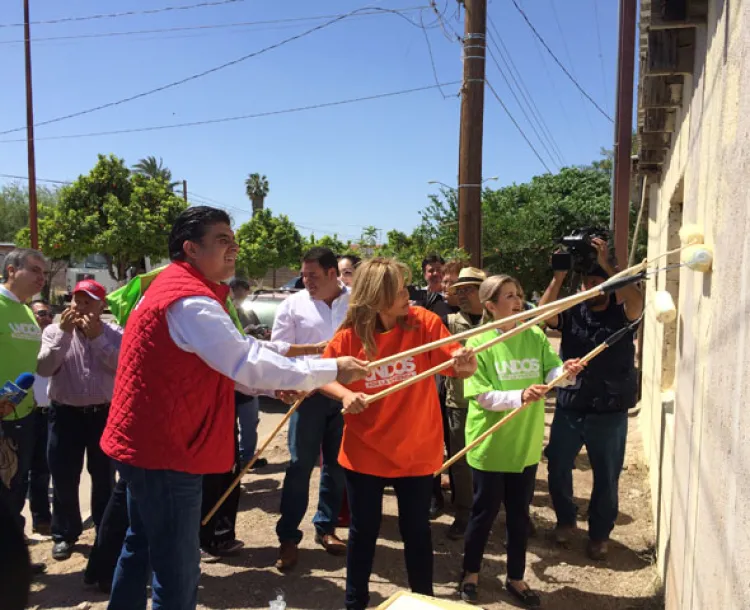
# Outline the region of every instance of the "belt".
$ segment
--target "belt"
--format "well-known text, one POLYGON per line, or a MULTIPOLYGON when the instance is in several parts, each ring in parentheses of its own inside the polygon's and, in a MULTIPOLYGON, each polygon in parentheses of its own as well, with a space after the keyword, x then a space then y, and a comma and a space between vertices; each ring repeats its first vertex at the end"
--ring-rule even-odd
POLYGON ((104 403, 93 405, 79 406, 67 405, 63 404, 53 401, 50 405, 56 408, 63 408, 75 410, 82 413, 87 414, 95 413, 107 410, 111 403, 104 403))

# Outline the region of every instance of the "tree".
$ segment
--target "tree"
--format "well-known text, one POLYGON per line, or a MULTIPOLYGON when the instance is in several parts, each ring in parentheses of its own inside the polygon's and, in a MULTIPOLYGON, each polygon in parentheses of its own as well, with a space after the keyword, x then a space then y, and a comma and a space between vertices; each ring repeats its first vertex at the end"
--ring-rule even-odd
POLYGON ((317 240, 313 233, 309 238, 305 239, 303 237, 303 250, 307 250, 313 247, 323 247, 329 249, 338 255, 342 255, 350 253, 352 245, 350 241, 344 242, 338 238, 338 234, 330 235, 325 235, 318 239, 317 240))
MULTIPOLYGON (((29 225, 29 196, 27 187, 23 187, 16 183, 3 185, 0 189, 0 241, 7 242, 13 242, 19 230, 29 225)), ((40 209, 45 206, 52 207, 57 204, 58 192, 54 190, 41 186, 37 188, 37 201, 40 209)))
POLYGON ((293 223, 284 214, 274 217, 270 209, 263 209, 254 214, 250 221, 240 226, 235 235, 240 248, 237 260, 237 271, 250 278, 260 279, 270 270, 275 270, 282 267, 293 267, 298 265, 302 255, 303 239, 293 223))
POLYGON ((266 176, 255 173, 251 173, 245 181, 246 193, 252 204, 253 215, 264 209, 264 201, 269 192, 269 183, 266 176))
POLYGON ((173 192, 175 187, 180 183, 176 181, 172 181, 172 172, 168 168, 163 166, 163 161, 160 157, 158 162, 154 156, 149 156, 142 159, 131 168, 133 172, 155 180, 160 180, 164 182, 168 185, 170 192, 173 192))
POLYGON ((119 281, 126 279, 126 269, 144 257, 165 258, 168 252, 168 234, 176 218, 186 207, 185 202, 173 194, 166 182, 131 173, 122 160, 114 156, 99 155, 97 163, 88 175, 81 176, 72 184, 59 190, 59 202, 43 231, 41 227, 43 251, 53 258, 62 258, 100 253, 108 260, 110 276, 119 281))

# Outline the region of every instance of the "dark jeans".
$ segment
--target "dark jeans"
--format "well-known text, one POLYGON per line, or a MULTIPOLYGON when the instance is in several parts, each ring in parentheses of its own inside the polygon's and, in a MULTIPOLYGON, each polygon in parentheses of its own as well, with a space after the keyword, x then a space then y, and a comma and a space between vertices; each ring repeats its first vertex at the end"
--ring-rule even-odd
POLYGON ((511 580, 523 580, 526 566, 526 552, 529 528, 529 509, 538 465, 527 466, 521 473, 493 472, 482 471, 472 468, 474 492, 474 501, 465 537, 463 569, 465 573, 479 573, 484 551, 493 523, 503 503, 506 513, 507 561, 507 577, 511 580))
POLYGON ((30 559, 22 528, 18 526, 16 511, 11 509, 9 505, 10 494, 4 483, 0 481, 0 604, 3 610, 22 610, 27 608, 30 587, 32 575, 30 559))
MULTIPOLYGON (((236 536, 236 523, 242 486, 237 485, 209 522, 205 525, 200 527, 200 547, 209 551, 218 545, 235 540, 236 536)), ((226 473, 203 475, 202 494, 201 522, 229 487, 240 470, 240 458, 237 437, 237 430, 235 426, 235 462, 232 470, 226 473)))
POLYGON ((576 507, 573 501, 573 482, 572 473, 576 456, 585 444, 593 473, 594 482, 589 505, 589 538, 595 541, 608 540, 618 514, 618 494, 619 478, 624 462, 628 423, 627 412, 603 413, 587 413, 557 409, 552 423, 549 443, 545 451, 548 461, 549 489, 558 524, 562 526, 574 526, 576 522, 576 507))
POLYGON ((337 461, 343 432, 343 417, 341 413, 341 404, 316 393, 307 399, 290 418, 288 440, 290 455, 290 463, 286 470, 282 493, 280 510, 281 516, 275 529, 280 542, 290 541, 299 544, 302 538, 299 526, 307 510, 309 499, 310 476, 320 457, 322 448, 323 464, 321 469, 318 508, 312 522, 320 534, 334 533, 342 501, 345 483, 343 470, 337 461))
POLYGON ((91 506, 93 521, 98 529, 114 486, 114 469, 111 461, 100 448, 99 444, 107 419, 108 411, 107 407, 75 407, 53 403, 49 412, 48 462, 54 483, 53 494, 52 534, 55 541, 76 542, 82 531, 82 524, 79 502, 79 487, 85 452, 87 469, 91 477, 91 506))
POLYGON ((85 577, 88 582, 111 583, 113 579, 115 570, 122 548, 129 524, 127 504, 127 485, 124 479, 120 478, 114 488, 99 526, 94 545, 90 553, 85 573, 85 577))
POLYGON ((145 610, 147 603, 147 585, 151 573, 152 605, 154 610, 192 610, 196 609, 198 581, 200 574, 199 528, 202 490, 202 476, 173 471, 141 469, 120 463, 116 466, 127 485, 127 500, 130 523, 115 572, 108 610, 145 610))
MULTIPOLYGON (((4 438, 0 438, 0 469, 16 469, 15 474, 10 479, 6 496, 7 506, 11 512, 17 524, 23 532, 25 521, 22 512, 26 499, 28 486, 27 477, 32 462, 34 446, 34 419, 33 413, 19 420, 11 421, 1 421, 4 438)), ((1 473, 0 484, 6 479, 5 473, 1 473)))
POLYGON ((245 464, 251 460, 255 453, 257 447, 258 435, 257 430, 259 422, 259 401, 258 397, 254 397, 246 396, 236 392, 235 395, 237 415, 239 422, 239 447, 241 463, 245 464))
POLYGON ((50 524, 52 518, 50 509, 49 490, 51 478, 47 458, 48 430, 48 407, 39 407, 29 416, 34 418, 34 446, 30 470, 27 477, 28 481, 28 494, 33 525, 44 524, 50 524))
MULTIPOLYGON (((468 521, 473 501, 472 471, 464 457, 451 467, 452 484, 454 495, 453 500, 456 520, 464 522, 468 521)), ((465 447, 465 428, 468 409, 447 407, 446 408, 449 434, 449 454, 451 458, 465 447)))
POLYGON ((347 550, 346 609, 358 610, 366 608, 369 602, 369 583, 382 516, 382 503, 385 486, 393 486, 397 497, 399 528, 404 544, 404 552, 409 586, 414 593, 433 596, 433 553, 429 515, 433 476, 394 478, 383 478, 345 470, 347 490, 351 519, 347 550))

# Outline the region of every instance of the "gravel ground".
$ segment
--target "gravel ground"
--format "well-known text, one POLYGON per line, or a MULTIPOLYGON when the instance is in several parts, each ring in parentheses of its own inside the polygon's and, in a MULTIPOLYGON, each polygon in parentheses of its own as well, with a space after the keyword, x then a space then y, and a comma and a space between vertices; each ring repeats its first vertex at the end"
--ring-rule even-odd
MULTIPOLYGON (((585 453, 580 456, 574 476, 576 499, 580 509, 582 529, 569 549, 557 548, 549 538, 555 520, 547 491, 545 462, 540 465, 532 513, 539 532, 529 545, 527 582, 542 594, 543 607, 558 610, 626 610, 663 608, 654 562, 654 537, 646 470, 641 460, 641 441, 636 418, 631 418, 626 467, 620 483, 621 512, 610 547, 610 556, 606 563, 591 562, 585 555, 585 511, 593 479, 585 453)), ((291 573, 283 576, 272 567, 276 557, 277 543, 274 531, 287 452, 286 435, 282 433, 268 452, 269 466, 244 478, 237 534, 246 546, 237 556, 223 563, 203 565, 199 596, 199 608, 266 608, 279 590, 285 595, 289 609, 330 609, 343 608, 344 559, 330 556, 314 544, 311 521, 316 493, 302 527, 306 535, 301 545, 299 566, 291 573)), ((48 573, 35 582, 31 599, 32 608, 61 608, 88 607, 98 610, 106 609, 106 596, 83 586, 82 573, 94 535, 90 529, 84 533, 71 560, 59 564, 50 558, 51 542, 43 541, 31 547, 33 559, 48 563, 48 573)), ((383 524, 371 582, 373 607, 407 585, 397 521, 395 497, 391 494, 385 498, 383 524)), ((504 531, 501 513, 489 543, 480 582, 481 607, 496 610, 516 607, 503 588, 505 569, 504 531)), ((455 582, 461 566, 462 543, 447 540, 446 533, 453 517, 446 513, 433 524, 436 596, 455 599, 455 582)), ((317 490, 318 474, 316 469, 310 489, 317 490)), ((547 431, 552 418, 547 414, 547 431)), ((278 412, 264 417, 278 417, 278 412)))

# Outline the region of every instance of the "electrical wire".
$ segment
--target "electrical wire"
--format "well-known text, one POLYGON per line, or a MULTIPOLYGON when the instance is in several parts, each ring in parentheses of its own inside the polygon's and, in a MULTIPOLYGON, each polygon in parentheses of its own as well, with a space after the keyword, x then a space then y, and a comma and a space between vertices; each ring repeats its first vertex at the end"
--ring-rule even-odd
MULTIPOLYGON (((71 182, 37 177, 36 180, 38 182, 44 182, 56 184, 60 184, 67 185, 72 184, 71 182)), ((0 177, 4 178, 21 180, 27 181, 30 179, 26 176, 12 175, 8 174, 4 174, 0 173, 0 177)))
POLYGON ((529 19, 525 12, 519 5, 516 0, 511 0, 515 7, 536 37, 542 44, 546 50, 565 74, 588 101, 606 118, 613 123, 615 122, 610 115, 604 110, 598 104, 582 87, 571 73, 557 57, 529 19))
MULTIPOLYGON (((420 14, 420 22, 422 25, 422 30, 428 51, 429 57, 434 78, 436 84, 439 83, 439 78, 433 53, 432 47, 427 29, 424 25, 423 16, 424 15, 420 14)), ((442 88, 438 85, 440 93, 444 100, 452 96, 446 95, 442 88)), ((460 97, 460 92, 455 95, 460 97)))
POLYGON ((509 50, 506 46, 499 31, 491 17, 488 14, 488 22, 490 29, 488 38, 495 47, 502 62, 504 63, 511 78, 526 102, 532 114, 536 118, 541 129, 549 139, 550 144, 552 145, 561 164, 566 165, 562 151, 547 124, 542 113, 539 110, 530 91, 526 85, 522 75, 515 63, 509 50))
POLYGON ((599 18, 597 4, 597 0, 592 0, 594 8, 594 16, 596 28, 596 34, 598 53, 599 60, 601 71, 603 89, 605 100, 609 99, 605 68, 604 64, 602 47, 600 23, 599 18))
MULTIPOLYGON (((72 17, 67 17, 48 20, 36 21, 31 21, 29 25, 44 25, 93 20, 134 16, 138 15, 155 14, 167 12, 189 10, 243 2, 246 0, 216 0, 209 2, 203 2, 191 5, 175 6, 171 6, 153 9, 104 14, 100 14, 72 17)), ((12 23, 8 24, 0 24, 0 28, 17 27, 23 27, 25 23, 12 23)))
MULTIPOLYGON (((32 43, 55 41, 95 39, 113 37, 123 37, 148 34, 158 34, 199 30, 212 30, 230 28, 236 28, 267 25, 292 24, 308 21, 314 21, 333 18, 338 15, 325 15, 240 22, 162 28, 96 33, 58 36, 42 37, 36 37, 32 39, 32 43)), ((370 9, 370 12, 364 11, 352 17, 383 15, 382 11, 370 9)), ((427 6, 416 6, 397 9, 402 13, 425 9, 427 6)), ((16 39, 14 40, 1 40, 0 44, 23 44, 25 39, 16 39)), ((423 26, 427 29, 432 26, 423 26)))
MULTIPOLYGON (((398 96, 460 84, 460 80, 397 91, 377 94, 349 99, 265 112, 236 116, 166 125, 161 125, 146 127, 73 134, 67 134, 55 136, 37 137, 34 141, 69 139, 154 131, 221 123, 279 115, 350 104, 379 99, 398 96)), ((0 144, 15 142, 26 142, 25 137, 16 139, 0 140, 0 144)))
MULTIPOLYGON (((562 164, 562 159, 555 160, 555 156, 550 151, 550 149, 544 139, 540 134, 514 89, 512 88, 509 80, 499 63, 491 47, 487 47, 487 50, 491 58, 495 64, 500 74, 517 103, 528 123, 553 164, 557 164, 559 170, 562 164)), ((554 150, 554 146, 550 144, 552 147, 554 150)))
POLYGON ((514 118, 492 85, 486 78, 485 83, 499 103, 507 115, 513 123, 528 145, 532 150, 539 161, 544 166, 548 173, 552 173, 552 172, 540 155, 523 130, 514 118))
MULTIPOLYGON (((340 15, 335 18, 290 37, 256 51, 242 56, 209 69, 152 89, 111 102, 37 123, 33 127, 43 126, 117 106, 167 90, 201 78, 258 56, 324 29, 365 10, 376 10, 397 15, 405 19, 417 27, 419 26, 397 10, 391 9, 365 7, 340 15)), ((25 130, 26 126, 0 131, 0 135, 4 135, 25 130)))

